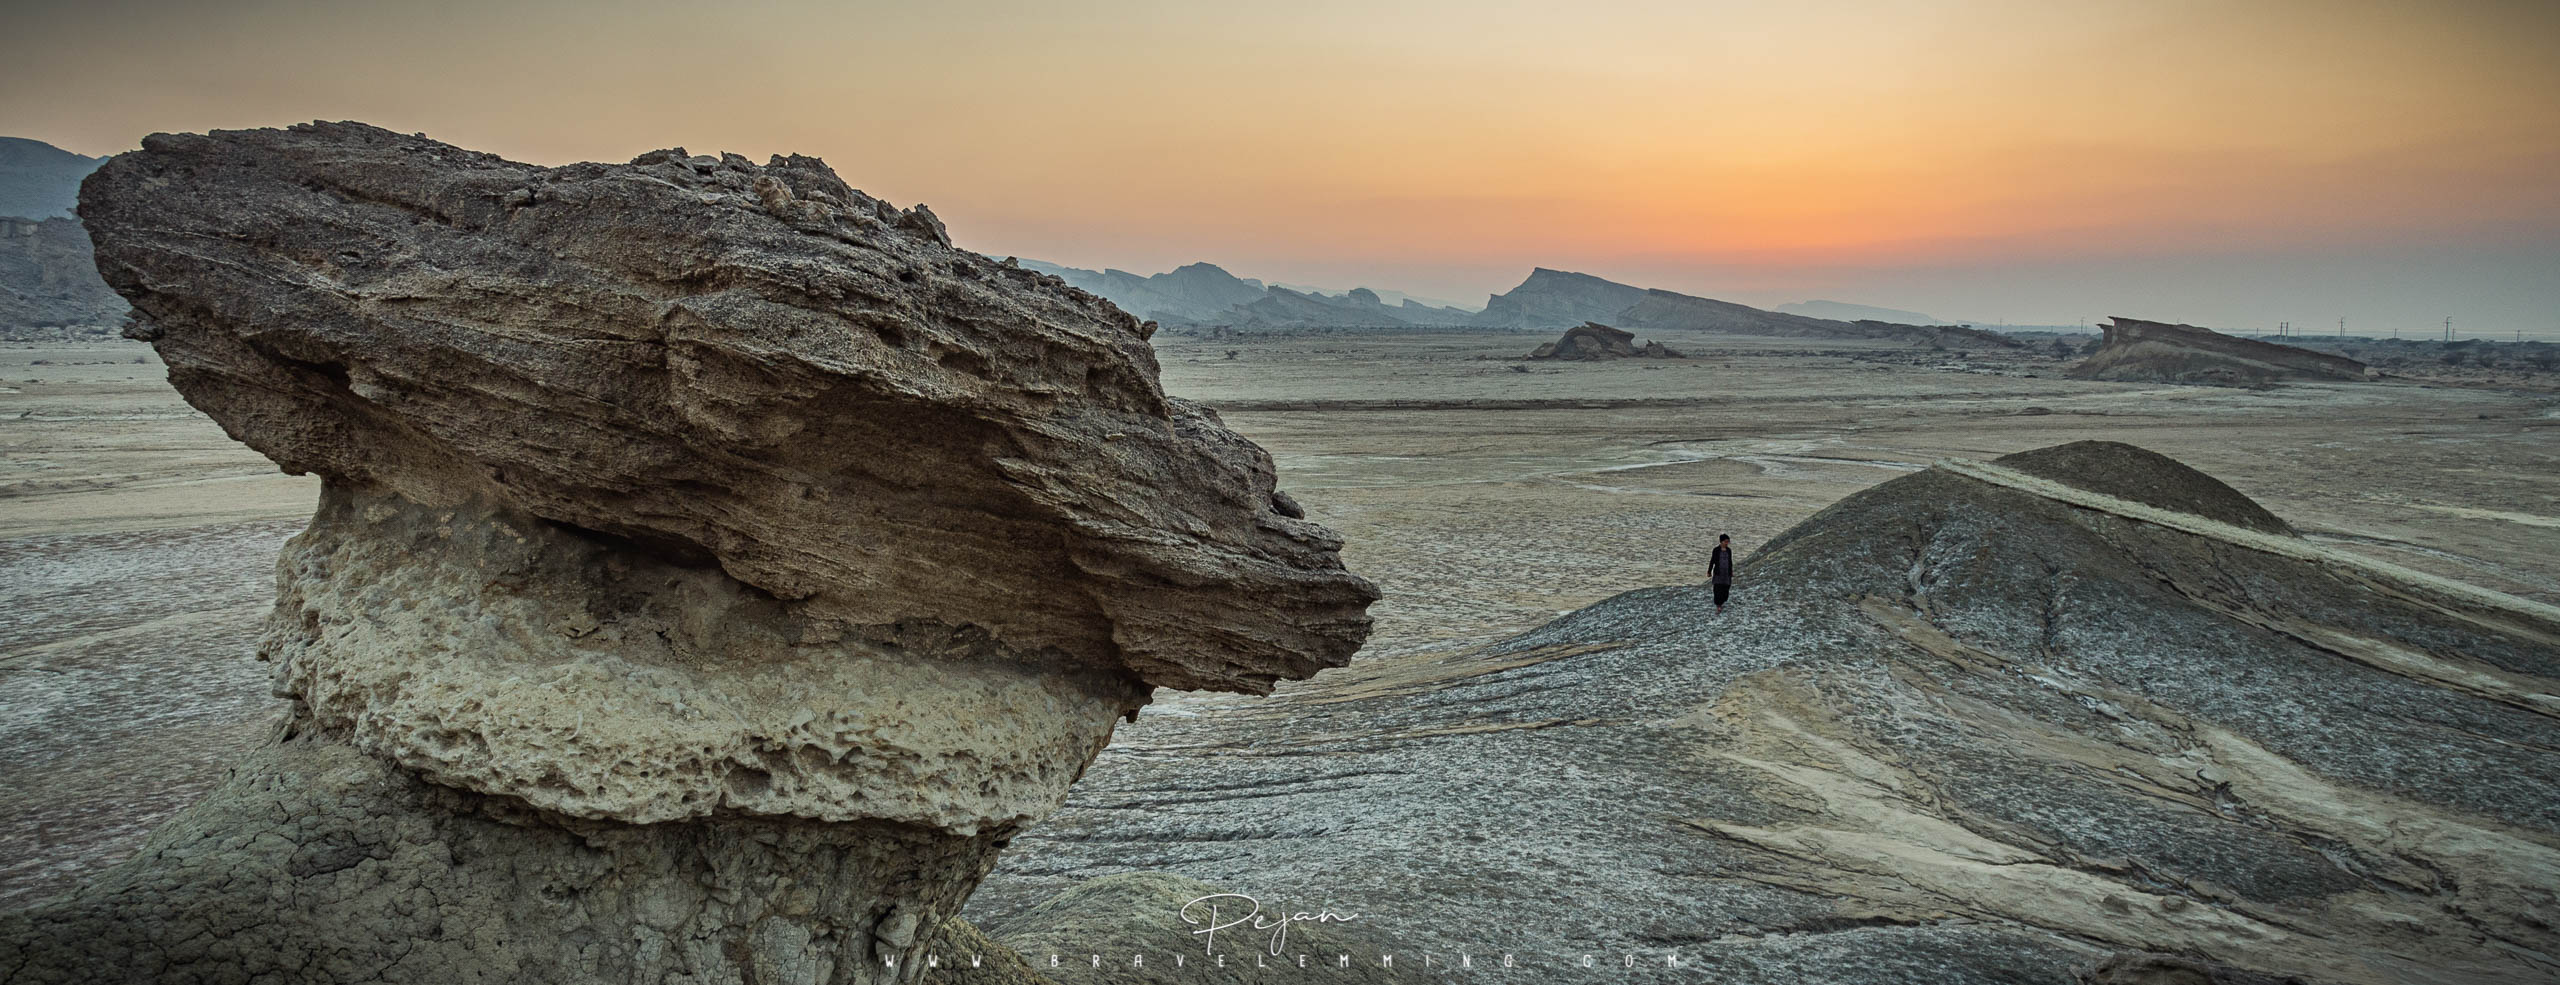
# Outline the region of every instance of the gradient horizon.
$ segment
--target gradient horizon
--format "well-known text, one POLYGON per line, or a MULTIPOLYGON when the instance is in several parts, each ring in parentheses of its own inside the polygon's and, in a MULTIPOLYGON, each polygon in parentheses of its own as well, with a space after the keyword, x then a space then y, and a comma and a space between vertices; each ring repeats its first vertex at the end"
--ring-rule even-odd
POLYGON ((970 249, 1146 273, 1201 259, 1262 280, 1393 289, 1476 304, 1541 265, 1764 306, 1820 298, 1923 311, 1950 320, 2067 325, 2117 314, 2259 332, 2284 319, 2318 332, 2428 337, 2446 315, 2464 336, 2560 338, 2560 3, 2195 2, 1707 3, 1297 3, 1284 10, 1159 2, 695 5, 655 2, 377 4, 108 2, 9 12, 18 64, 0 100, 0 131, 98 155, 133 148, 144 133, 355 119, 537 163, 625 159, 657 147, 824 156, 850 183, 901 204, 928 201, 970 249))

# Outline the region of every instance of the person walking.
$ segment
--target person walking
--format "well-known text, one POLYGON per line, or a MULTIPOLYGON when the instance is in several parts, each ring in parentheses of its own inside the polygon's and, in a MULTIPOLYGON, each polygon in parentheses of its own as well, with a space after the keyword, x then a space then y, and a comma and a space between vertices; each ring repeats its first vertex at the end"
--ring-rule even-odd
POLYGON ((1718 544, 1711 555, 1710 572, 1716 611, 1720 613, 1724 610, 1733 581, 1734 561, 1729 534, 1719 536, 1718 544))

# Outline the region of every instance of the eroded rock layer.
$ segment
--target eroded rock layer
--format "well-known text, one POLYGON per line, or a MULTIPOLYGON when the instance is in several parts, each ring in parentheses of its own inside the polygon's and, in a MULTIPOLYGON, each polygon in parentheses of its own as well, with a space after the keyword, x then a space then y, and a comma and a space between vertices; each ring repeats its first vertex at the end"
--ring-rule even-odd
MULTIPOLYGON (((1354 912, 1403 952, 1518 956, 1517 976, 1572 983, 2264 982, 2492 985, 2560 977, 2560 937, 2548 917, 2560 879, 2560 609, 2390 567, 2292 534, 2239 492, 2159 454, 2093 441, 1980 462, 1947 462, 1850 496, 1746 557, 1722 614, 1699 585, 1632 591, 1490 648, 1372 659, 1220 718, 1151 720, 1119 737, 1060 812, 1019 840, 968 909, 980 926, 1009 928, 1089 872, 1167 870, 1237 892, 1354 912)), ((1112 944, 1168 947, 1169 933, 1138 927, 1112 944)))
POLYGON ((2088 379, 2205 383, 2251 383, 2295 379, 2360 381, 2371 375, 2365 364, 2340 356, 2252 339, 2240 338, 2193 326, 2145 321, 2117 316, 2102 326, 2102 344, 2089 358, 2071 368, 2070 375, 2088 379))
POLYGON ((0 921, 0 940, 30 954, 13 981, 81 980, 107 967, 164 966, 167 980, 251 980, 272 966, 293 981, 907 981, 935 922, 959 905, 1006 840, 1049 811, 1156 686, 1258 692, 1345 662, 1366 636, 1373 587, 1340 567, 1337 539, 1277 491, 1270 457, 1204 411, 1162 393, 1144 323, 1059 280, 956 249, 928 209, 897 210, 848 187, 817 160, 649 153, 628 164, 539 168, 354 123, 150 138, 88 179, 82 205, 104 278, 128 299, 186 399, 289 471, 323 477, 321 508, 278 563, 278 602, 259 647, 292 707, 276 745, 93 887, 0 921))

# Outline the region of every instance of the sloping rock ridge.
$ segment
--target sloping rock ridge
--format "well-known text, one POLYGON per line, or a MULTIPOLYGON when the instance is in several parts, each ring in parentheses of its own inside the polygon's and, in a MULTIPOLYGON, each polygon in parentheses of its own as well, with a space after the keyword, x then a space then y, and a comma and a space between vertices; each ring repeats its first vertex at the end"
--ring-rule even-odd
POLYGON ((130 306, 98 276, 89 238, 79 221, 69 218, 28 219, 0 218, 0 339, 16 341, 112 337, 124 322, 130 306))
POLYGON ((1735 303, 1616 283, 1591 275, 1538 268, 1514 290, 1490 298, 1486 308, 1472 319, 1473 324, 1495 327, 1567 327, 1591 321, 1641 330, 1677 330, 1778 337, 1879 339, 1946 346, 2012 347, 2015 341, 1990 332, 1957 326, 1892 324, 1878 321, 1839 321, 1763 310, 1735 303))
POLYGON ((1582 322, 1615 320, 1618 315, 1643 299, 1645 290, 1586 274, 1539 267, 1511 291, 1489 297, 1485 308, 1473 318, 1475 324, 1494 327, 1527 328, 1569 327, 1582 322))
POLYGON ((0 136, 0 216, 38 220, 70 217, 77 202, 78 187, 83 178, 106 160, 69 152, 39 140, 0 136))
POLYGON ((355 123, 150 138, 88 179, 81 204, 105 279, 130 300, 184 397, 287 470, 322 476, 321 508, 279 559, 278 602, 259 646, 292 708, 273 745, 92 887, 0 921, 0 939, 29 954, 18 981, 78 980, 102 967, 168 966, 212 978, 284 967, 299 981, 469 980, 913 981, 913 957, 1018 832, 1054 808, 1114 730, 1161 686, 1257 692, 1344 663, 1365 638, 1372 586, 1340 567, 1337 539, 1278 492, 1269 456, 1199 408, 1165 396, 1140 322, 1057 279, 958 250, 925 207, 898 210, 846 186, 818 160, 649 153, 628 164, 539 168, 355 123))
MULTIPOLYGON (((1099 758, 1067 806, 1020 840, 968 909, 980 925, 1005 927, 1093 872, 1158 869, 1259 898, 1362 913, 1361 928, 1411 954, 1515 956, 1513 974, 1545 982, 2110 982, 2491 983, 2552 980, 2560 936, 2547 917, 2560 881, 2560 609, 2393 567, 2284 532, 2241 494, 2171 460, 2124 445, 2094 443, 1924 469, 1848 497, 1746 557, 1723 615, 1695 585, 1616 596, 1490 648, 1369 659, 1228 715, 1145 721, 1099 758)), ((1143 926, 1113 945, 1178 947, 1143 926)))
POLYGON ((2071 376, 2089 379, 2132 381, 2207 383, 2248 383, 2287 380, 2365 380, 2373 374, 2363 363, 2341 356, 2229 335, 2193 326, 2145 321, 2117 316, 2101 326, 2103 335, 2099 349, 2068 371, 2071 376))

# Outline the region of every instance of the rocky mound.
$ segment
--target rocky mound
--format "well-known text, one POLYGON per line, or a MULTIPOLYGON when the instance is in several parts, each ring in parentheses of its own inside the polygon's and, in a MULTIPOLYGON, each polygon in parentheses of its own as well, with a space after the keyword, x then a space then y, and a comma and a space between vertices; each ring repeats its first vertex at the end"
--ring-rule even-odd
POLYGON ((2157 456, 2102 443, 1909 474, 1843 500, 1747 558, 1732 608, 1718 617, 1699 586, 1650 589, 1617 597, 1485 650, 1369 660, 1220 717, 1149 719, 1100 757, 1067 807, 1019 840, 969 911, 998 926, 1093 871, 1158 868, 1270 899, 1320 900, 1419 951, 1516 958, 1515 974, 1546 982, 2274 981, 2490 983, 2548 979, 2560 939, 2545 916, 2560 859, 2560 611, 2330 552, 2307 541, 2130 500, 2171 491, 2229 518, 2250 514, 2177 472, 2164 487, 2116 478, 2160 473, 2157 456))
POLYGON ((2230 336, 2199 327, 2146 321, 2118 316, 2102 327, 2101 347, 2067 372, 2077 378, 2108 380, 2197 383, 2249 383, 2288 380, 2364 380, 2372 374, 2364 364, 2345 357, 2295 347, 2230 336))
POLYGON ((78 220, 63 217, 36 221, 0 217, 0 339, 15 340, 110 337, 120 328, 130 307, 98 276, 88 235, 78 220))
POLYGON ((2160 454, 2123 443, 2107 441, 2080 441, 2004 456, 1996 460, 1999 465, 2089 491, 2264 532, 2289 535, 2294 532, 2287 523, 2240 492, 2214 478, 2160 454))
POLYGON ((0 920, 18 982, 82 981, 140 966, 171 976, 309 981, 912 981, 919 952, 1012 837, 1057 805, 1114 728, 1162 686, 1256 692, 1346 661, 1366 635, 1371 586, 1340 568, 1337 539, 1276 492, 1270 457, 1199 408, 1165 397, 1140 323, 1061 281, 953 248, 928 209, 898 210, 848 187, 817 160, 649 153, 628 164, 539 168, 358 124, 154 137, 89 178, 82 203, 106 281, 128 297, 186 399, 289 471, 323 477, 321 509, 279 562, 279 601, 259 649, 293 708, 274 745, 154 836, 153 847, 80 892, 0 920))
POLYGON ((1601 360, 1621 358, 1684 358, 1681 353, 1663 346, 1659 341, 1646 342, 1642 347, 1634 345, 1632 333, 1594 322, 1587 322, 1565 332, 1557 341, 1542 344, 1525 357, 1534 360, 1601 360))

